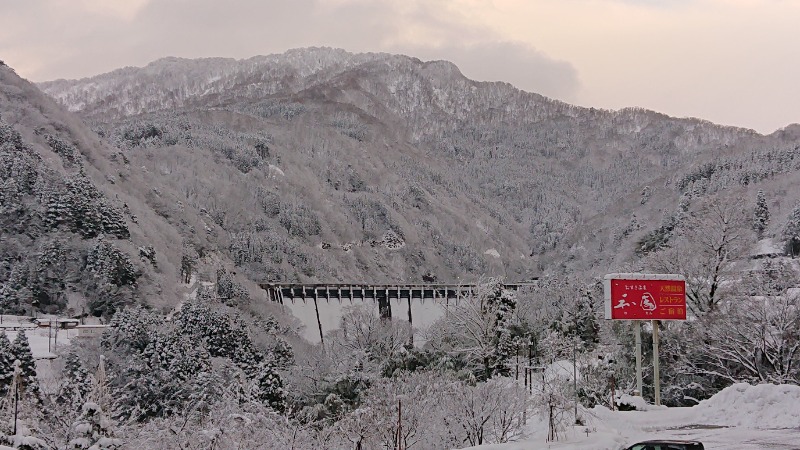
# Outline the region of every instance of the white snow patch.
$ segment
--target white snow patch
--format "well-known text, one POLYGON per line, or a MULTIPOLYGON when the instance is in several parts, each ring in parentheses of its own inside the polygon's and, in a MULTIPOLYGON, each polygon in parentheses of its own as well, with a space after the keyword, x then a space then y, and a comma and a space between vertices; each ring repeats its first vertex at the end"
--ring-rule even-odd
POLYGON ((576 373, 579 381, 581 377, 580 367, 574 372, 574 367, 572 362, 567 360, 561 360, 554 362, 545 368, 544 378, 549 381, 553 381, 558 379, 566 381, 572 381, 574 373, 576 373))
POLYGON ((499 253, 496 249, 492 248, 485 251, 484 254, 491 256, 497 259, 501 258, 499 253))
POLYGON ((691 409, 697 412, 697 419, 704 423, 716 425, 749 427, 754 428, 795 428, 800 427, 800 386, 790 385, 774 385, 770 384, 752 385, 740 383, 724 389, 709 399, 702 401, 691 409))
POLYGON ((286 176, 283 170, 276 166, 271 164, 269 164, 268 169, 268 175, 274 177, 278 175, 282 176, 286 176))
MULTIPOLYGON (((75 329, 59 329, 57 333, 55 328, 51 330, 48 328, 37 328, 35 329, 26 329, 25 334, 28 339, 34 359, 47 359, 56 358, 55 350, 64 346, 70 345, 71 339, 77 336, 78 331, 75 329)), ((16 331, 5 330, 5 332, 9 340, 13 342, 17 335, 16 331)))
POLYGON ((770 238, 766 238, 758 241, 753 252, 752 256, 756 256, 775 255, 782 253, 778 245, 770 238))

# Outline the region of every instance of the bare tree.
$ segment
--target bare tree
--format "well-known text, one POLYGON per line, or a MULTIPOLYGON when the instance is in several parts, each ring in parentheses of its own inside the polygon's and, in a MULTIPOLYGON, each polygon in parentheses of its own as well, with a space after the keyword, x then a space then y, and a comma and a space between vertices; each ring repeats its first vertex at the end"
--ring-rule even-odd
POLYGON ((699 374, 718 377, 732 382, 800 383, 800 293, 794 288, 775 295, 743 296, 721 305, 719 311, 702 319, 702 329, 695 330, 704 342, 688 360, 690 366, 699 374))
POLYGON ((683 274, 687 281, 687 297, 689 310, 697 317, 717 310, 726 293, 724 288, 739 276, 735 263, 747 255, 747 244, 751 243, 752 231, 748 224, 748 215, 741 201, 717 197, 701 205, 698 209, 685 218, 671 247, 653 254, 645 264, 658 272, 683 274))
POLYGON ((344 312, 340 321, 340 328, 332 332, 330 337, 326 338, 326 343, 331 342, 330 346, 335 351, 339 350, 349 353, 362 353, 375 360, 382 360, 389 357, 394 353, 398 351, 408 342, 409 328, 408 322, 398 321, 382 320, 374 306, 353 306, 344 308, 344 312))
POLYGON ((516 299, 512 293, 504 289, 500 279, 493 278, 478 285, 475 294, 459 299, 447 308, 444 316, 432 328, 429 343, 433 348, 464 356, 473 362, 475 373, 485 380, 496 374, 507 374, 506 362, 513 352, 512 338, 510 329, 515 318, 516 299))

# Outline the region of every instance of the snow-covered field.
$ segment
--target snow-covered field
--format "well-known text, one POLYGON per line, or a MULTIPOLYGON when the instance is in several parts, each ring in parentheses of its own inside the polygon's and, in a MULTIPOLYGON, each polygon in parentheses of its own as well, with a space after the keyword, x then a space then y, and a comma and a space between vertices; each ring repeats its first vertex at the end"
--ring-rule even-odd
POLYGON ((621 449, 638 441, 652 439, 685 439, 702 441, 706 449, 731 449, 752 450, 781 449, 785 450, 800 449, 800 386, 788 385, 757 385, 737 384, 725 389, 711 398, 691 408, 664 408, 645 411, 612 411, 601 406, 584 412, 588 425, 575 427, 562 433, 558 442, 546 443, 546 423, 531 420, 528 427, 528 438, 520 442, 472 447, 477 450, 518 450, 541 449, 582 450, 621 449))

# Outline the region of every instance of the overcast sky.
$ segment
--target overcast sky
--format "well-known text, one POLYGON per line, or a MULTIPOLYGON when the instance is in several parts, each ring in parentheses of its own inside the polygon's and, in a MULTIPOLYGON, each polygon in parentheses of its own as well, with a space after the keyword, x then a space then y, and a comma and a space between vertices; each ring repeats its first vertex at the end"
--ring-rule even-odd
POLYGON ((226 0, 0 0, 0 58, 23 76, 34 81, 91 76, 125 66, 141 66, 164 56, 196 57, 219 56, 242 58, 309 46, 336 46, 351 51, 380 51, 454 61, 469 78, 488 81, 503 80, 524 89, 583 106, 614 108, 638 106, 681 117, 692 116, 723 124, 741 126, 768 133, 800 120, 800 0, 226 0))

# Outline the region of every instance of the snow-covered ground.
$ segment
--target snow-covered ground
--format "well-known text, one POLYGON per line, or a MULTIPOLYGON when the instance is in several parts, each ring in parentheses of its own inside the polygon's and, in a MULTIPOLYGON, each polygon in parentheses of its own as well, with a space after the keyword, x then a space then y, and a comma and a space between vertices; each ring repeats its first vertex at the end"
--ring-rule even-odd
MULTIPOLYGON (((33 357, 36 359, 56 358, 55 353, 56 349, 69 345, 71 340, 77 335, 78 331, 74 329, 65 330, 61 328, 56 335, 55 329, 51 330, 47 328, 32 328, 30 329, 25 329, 25 333, 28 339, 33 357)), ((11 342, 16 338, 18 332, 10 329, 4 331, 11 342)), ((0 330, 4 330, 1 326, 0 330)))
POLYGON ((711 398, 691 408, 664 408, 645 411, 612 411, 601 406, 584 412, 587 422, 587 426, 578 426, 561 433, 558 442, 546 442, 546 424, 536 420, 529 422, 527 438, 519 442, 471 447, 476 450, 516 450, 541 449, 582 450, 621 449, 638 441, 652 439, 685 439, 702 441, 706 449, 731 449, 752 450, 781 449, 785 450, 800 449, 800 386, 788 385, 757 385, 737 384, 725 389, 711 398))

